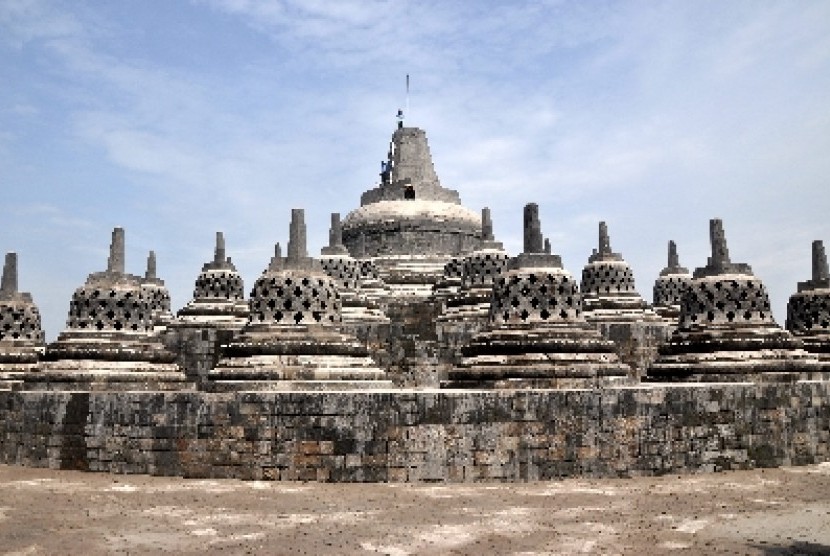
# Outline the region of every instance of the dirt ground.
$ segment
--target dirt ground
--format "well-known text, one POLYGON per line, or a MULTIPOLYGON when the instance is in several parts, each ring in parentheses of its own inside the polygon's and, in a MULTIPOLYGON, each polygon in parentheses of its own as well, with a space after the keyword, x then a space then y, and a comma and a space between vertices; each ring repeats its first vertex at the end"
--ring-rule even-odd
POLYGON ((830 554, 830 463, 815 466, 691 476, 600 480, 565 480, 545 483, 456 485, 275 483, 126 476, 0 466, 0 553, 7 554, 320 554, 622 554, 830 554))

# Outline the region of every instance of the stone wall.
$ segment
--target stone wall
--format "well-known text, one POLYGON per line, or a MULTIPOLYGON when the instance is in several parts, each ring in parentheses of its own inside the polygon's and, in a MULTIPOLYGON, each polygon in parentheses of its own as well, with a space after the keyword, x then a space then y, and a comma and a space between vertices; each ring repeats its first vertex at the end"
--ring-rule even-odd
POLYGON ((830 382, 801 383, 652 386, 598 390, 525 391, 424 391, 208 394, 204 393, 0 392, 0 459, 3 463, 66 469, 195 477, 228 477, 251 479, 342 481, 523 481, 575 476, 606 477, 716 471, 727 469, 807 464, 830 460, 830 382))

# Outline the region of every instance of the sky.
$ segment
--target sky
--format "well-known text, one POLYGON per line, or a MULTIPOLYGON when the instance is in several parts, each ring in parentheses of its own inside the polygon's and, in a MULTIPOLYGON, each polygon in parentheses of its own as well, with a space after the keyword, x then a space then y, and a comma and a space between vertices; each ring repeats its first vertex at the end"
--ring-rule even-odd
POLYGON ((495 235, 513 255, 521 251, 522 206, 538 202, 543 231, 569 271, 578 276, 597 242, 598 221, 607 221, 612 247, 632 265, 639 292, 650 302, 653 282, 666 263, 667 241, 676 240, 682 265, 692 269, 707 263, 709 218, 722 217, 732 261, 749 263, 770 291, 774 317, 783 325, 787 299, 811 273, 811 241, 830 237, 830 1, 663 1, 229 0, 145 0, 99 1, 0 0, 0 250, 19 253, 19 289, 33 293, 50 341, 64 328, 72 292, 93 272, 105 269, 111 232, 116 225, 126 228, 127 272, 143 275, 149 249, 157 251, 158 273, 171 291, 174 311, 188 303, 202 263, 212 259, 215 231, 224 231, 228 250, 249 289, 267 264, 278 241, 285 245, 291 208, 306 208, 309 253, 316 255, 327 241, 330 212, 345 214, 359 206, 360 193, 376 185, 399 109, 406 106, 405 75, 411 75, 406 124, 426 130, 441 185, 458 190, 465 207, 492 209, 495 235))

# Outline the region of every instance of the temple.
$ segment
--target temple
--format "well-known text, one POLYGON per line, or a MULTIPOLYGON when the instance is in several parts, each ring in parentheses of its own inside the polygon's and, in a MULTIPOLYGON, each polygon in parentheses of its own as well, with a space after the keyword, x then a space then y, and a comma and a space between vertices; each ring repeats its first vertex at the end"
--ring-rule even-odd
POLYGON ((92 272, 70 298, 66 328, 47 344, 33 296, 18 290, 18 254, 6 254, 0 294, 0 462, 97 471, 253 479, 340 481, 528 481, 573 476, 638 476, 810 463, 830 460, 830 276, 823 242, 812 245, 812 274, 790 298, 785 331, 773 319, 767 289, 748 264, 732 262, 721 219, 710 220, 711 256, 691 274, 680 263, 676 243, 669 240, 667 263, 654 281, 652 305, 637 292, 632 266, 612 246, 608 223, 602 220, 580 277, 567 271, 555 243, 545 236, 538 203, 524 205, 521 251, 513 256, 498 238, 490 208, 466 209, 457 191, 441 186, 424 130, 401 124, 393 132, 379 178, 345 217, 331 212, 327 246, 310 255, 304 208, 294 208, 286 218, 290 237, 260 262, 263 269, 247 292, 222 231, 205 236, 205 258, 190 297, 176 313, 163 278, 165 251, 149 251, 142 275, 127 272, 126 230, 114 228, 105 271, 92 272))

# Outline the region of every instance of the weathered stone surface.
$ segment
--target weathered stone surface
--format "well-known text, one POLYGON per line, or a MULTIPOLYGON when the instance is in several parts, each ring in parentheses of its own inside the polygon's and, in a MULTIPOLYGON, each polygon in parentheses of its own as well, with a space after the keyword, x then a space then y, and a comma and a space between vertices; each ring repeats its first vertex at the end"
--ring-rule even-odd
POLYGON ((805 349, 818 357, 823 371, 830 372, 830 278, 825 250, 822 240, 815 240, 812 246, 812 276, 810 280, 798 283, 797 292, 790 297, 787 308, 786 328, 804 342, 805 349))
POLYGON ((21 384, 24 373, 32 370, 43 352, 45 338, 38 309, 29 293, 18 291, 18 262, 16 253, 6 253, 0 288, 0 389, 6 389, 21 384))
POLYGON ((662 269, 653 287, 653 304, 655 312, 674 326, 680 317, 680 308, 684 294, 691 282, 691 275, 688 270, 680 265, 675 242, 669 240, 668 249, 668 262, 666 267, 662 269))
POLYGON ((150 251, 147 261, 147 267, 145 275, 141 285, 144 295, 147 298, 151 314, 151 318, 156 332, 163 331, 165 327, 171 323, 174 317, 171 312, 171 301, 170 294, 163 281, 157 277, 157 265, 156 256, 154 251, 150 251))
POLYGON ((204 264, 196 280, 192 300, 177 313, 177 318, 170 324, 162 337, 166 347, 175 353, 177 363, 190 380, 202 385, 207 381, 207 371, 215 367, 219 359, 221 345, 229 342, 232 338, 248 321, 249 307, 244 298, 243 280, 232 261, 227 255, 225 238, 223 232, 216 232, 216 236, 213 260, 204 264))
POLYGON ((381 277, 395 296, 415 296, 425 298, 431 294, 432 286, 441 280, 443 267, 450 257, 465 254, 478 247, 482 237, 481 224, 477 215, 462 206, 457 192, 442 187, 435 172, 424 131, 416 128, 399 127, 393 135, 379 186, 363 194, 360 207, 347 215, 342 224, 343 242, 354 257, 361 258, 372 258, 377 266, 381 277))
POLYGON ((368 482, 463 482, 484 481, 525 482, 571 477, 625 477, 811 464, 830 460, 830 382, 694 385, 656 385, 588 390, 457 391, 174 393, 142 392, 0 392, 0 461, 10 464, 107 472, 218 478, 368 482))
POLYGON ((323 271, 319 262, 308 257, 305 245, 304 213, 302 209, 292 209, 288 257, 278 265, 272 264, 256 282, 249 297, 250 313, 248 323, 223 350, 223 355, 216 367, 209 372, 206 387, 214 391, 247 390, 339 389, 361 387, 389 387, 392 383, 384 380, 384 374, 368 355, 367 349, 355 338, 341 332, 341 296, 334 282, 323 271))
POLYGON ((67 329, 61 333, 56 341, 48 345, 44 357, 35 370, 24 377, 24 389, 82 389, 176 389, 193 387, 186 382, 185 376, 174 363, 175 355, 165 349, 158 336, 153 333, 153 314, 151 305, 142 286, 143 278, 124 273, 124 229, 116 228, 113 233, 107 271, 90 274, 85 284, 75 291, 70 306, 67 329))
POLYGON ((639 376, 645 369, 657 356, 657 347, 667 340, 672 326, 651 309, 637 291, 632 270, 620 253, 613 252, 606 222, 599 222, 599 248, 594 250, 582 271, 581 290, 585 319, 596 327, 605 338, 613 341, 622 360, 633 367, 639 376))
POLYGON ((692 281, 683 298, 679 323, 669 342, 660 348, 660 356, 647 372, 650 379, 657 380, 721 381, 753 380, 793 380, 818 376, 819 367, 817 359, 803 349, 803 343, 777 325, 771 313, 768 294, 762 282, 753 275, 749 265, 730 261, 721 220, 713 219, 710 223, 712 254, 706 266, 695 270, 692 281))
POLYGON ((525 208, 525 247, 539 251, 523 253, 511 262, 507 272, 495 278, 487 328, 474 336, 463 352, 465 357, 457 367, 449 371, 449 380, 443 385, 450 388, 469 387, 523 388, 546 387, 592 387, 625 379, 630 369, 619 361, 612 342, 602 339, 597 331, 584 319, 580 294, 575 279, 562 268, 560 257, 542 252, 537 205, 531 204, 525 208))

